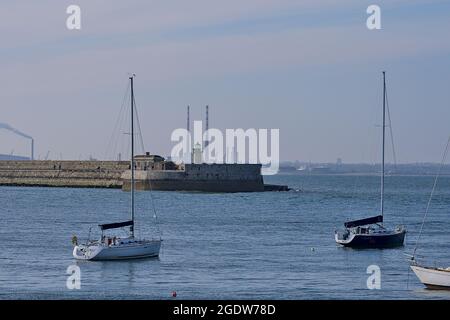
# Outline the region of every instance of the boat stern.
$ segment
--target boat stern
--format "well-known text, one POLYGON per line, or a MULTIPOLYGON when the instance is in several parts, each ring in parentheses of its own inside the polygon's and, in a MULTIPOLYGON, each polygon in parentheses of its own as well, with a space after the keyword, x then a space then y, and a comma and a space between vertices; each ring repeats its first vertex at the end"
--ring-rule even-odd
POLYGON ((336 230, 335 233, 335 240, 337 244, 343 245, 345 246, 351 243, 355 235, 355 234, 349 231, 350 230, 345 230, 344 232, 336 230))
POLYGON ((72 253, 74 258, 80 260, 88 260, 86 255, 84 246, 76 245, 75 247, 74 245, 73 251, 72 253))
POLYGON ((78 260, 91 260, 95 258, 102 250, 101 246, 95 246, 79 245, 75 245, 73 251, 73 257, 78 260))

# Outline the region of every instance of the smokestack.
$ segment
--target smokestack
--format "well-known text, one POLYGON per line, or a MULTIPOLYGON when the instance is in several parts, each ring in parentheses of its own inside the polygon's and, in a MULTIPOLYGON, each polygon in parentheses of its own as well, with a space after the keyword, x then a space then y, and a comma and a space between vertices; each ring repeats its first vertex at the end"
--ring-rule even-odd
POLYGON ((34 140, 35 139, 31 138, 31 155, 30 160, 34 160, 34 140))
POLYGON ((190 107, 188 104, 187 109, 187 130, 189 133, 190 129, 190 107))
POLYGON ((209 107, 210 106, 206 105, 206 132, 209 128, 209 107))
MULTIPOLYGON (((210 106, 206 105, 206 118, 205 131, 207 132, 209 128, 209 107, 210 106)), ((209 137, 207 134, 205 141, 206 139, 205 144, 205 149, 209 144, 209 137)))

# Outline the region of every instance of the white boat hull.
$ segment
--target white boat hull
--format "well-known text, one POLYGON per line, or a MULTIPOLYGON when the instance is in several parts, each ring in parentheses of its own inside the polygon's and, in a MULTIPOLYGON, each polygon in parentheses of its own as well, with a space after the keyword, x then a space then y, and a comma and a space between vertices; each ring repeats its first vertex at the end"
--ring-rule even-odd
POLYGON ((109 260, 116 260, 133 259, 155 257, 159 256, 159 253, 161 244, 161 240, 142 240, 140 241, 133 241, 125 244, 108 246, 104 244, 82 245, 78 245, 74 247, 73 254, 74 258, 81 260, 90 260, 94 261, 109 260))
POLYGON ((423 267, 416 265, 412 265, 411 268, 416 275, 419 279, 427 288, 432 289, 450 290, 450 270, 446 270, 442 269, 427 267, 423 267))

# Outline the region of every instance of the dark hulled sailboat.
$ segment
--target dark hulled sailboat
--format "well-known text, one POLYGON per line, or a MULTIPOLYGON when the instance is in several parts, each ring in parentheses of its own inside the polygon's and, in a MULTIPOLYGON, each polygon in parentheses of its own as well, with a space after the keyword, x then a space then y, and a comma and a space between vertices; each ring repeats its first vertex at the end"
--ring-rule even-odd
POLYGON ((382 137, 382 162, 381 185, 381 214, 376 216, 358 220, 351 221, 344 223, 345 231, 335 231, 335 241, 339 244, 347 247, 362 248, 386 248, 403 246, 406 232, 406 228, 403 226, 398 226, 393 229, 386 228, 383 223, 384 213, 384 188, 385 166, 385 136, 386 96, 386 86, 385 73, 383 70, 383 114, 382 137))

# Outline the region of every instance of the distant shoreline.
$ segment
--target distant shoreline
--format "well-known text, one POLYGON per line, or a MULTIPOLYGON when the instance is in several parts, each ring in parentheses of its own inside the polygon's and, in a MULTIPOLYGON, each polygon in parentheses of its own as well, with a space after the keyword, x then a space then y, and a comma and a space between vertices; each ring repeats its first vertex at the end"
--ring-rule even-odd
MULTIPOLYGON (((381 174, 381 164, 370 164, 366 163, 352 164, 339 162, 333 163, 315 163, 293 162, 284 162, 280 164, 280 173, 285 174, 318 175, 363 175, 368 176, 381 174)), ((443 165, 436 163, 407 163, 399 164, 387 163, 385 166, 385 172, 387 176, 435 176, 439 171, 442 176, 450 175, 450 164, 443 164, 443 165)))
MULTIPOLYGON (((380 173, 367 172, 355 173, 310 173, 312 172, 307 173, 287 171, 281 171, 276 174, 279 175, 284 175, 307 176, 380 176, 380 173)), ((399 177, 435 177, 437 174, 429 173, 406 173, 402 174, 386 174, 385 177, 394 177, 392 176, 399 177)), ((440 176, 446 177, 450 177, 450 173, 441 173, 440 176)))

